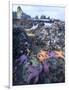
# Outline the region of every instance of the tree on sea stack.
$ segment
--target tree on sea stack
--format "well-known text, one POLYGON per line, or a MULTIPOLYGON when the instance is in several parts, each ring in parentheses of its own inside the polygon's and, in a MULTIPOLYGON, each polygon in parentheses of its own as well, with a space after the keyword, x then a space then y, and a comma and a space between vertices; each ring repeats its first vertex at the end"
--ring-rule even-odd
POLYGON ((39 17, 37 16, 35 16, 35 19, 39 19, 39 17))
POLYGON ((41 15, 40 19, 46 19, 46 16, 45 15, 41 15))

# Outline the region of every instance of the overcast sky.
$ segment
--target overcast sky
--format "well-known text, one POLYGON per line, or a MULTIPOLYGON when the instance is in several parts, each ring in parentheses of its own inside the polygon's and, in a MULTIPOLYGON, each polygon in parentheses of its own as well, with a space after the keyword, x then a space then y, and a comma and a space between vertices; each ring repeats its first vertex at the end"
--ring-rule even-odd
POLYGON ((54 18, 59 19, 64 21, 65 19, 65 8, 64 7, 60 7, 48 6, 40 6, 26 5, 13 5, 12 9, 14 10, 12 11, 17 11, 17 7, 20 6, 24 13, 25 13, 31 16, 31 17, 35 17, 37 14, 40 18, 41 15, 50 16, 52 18, 54 18))

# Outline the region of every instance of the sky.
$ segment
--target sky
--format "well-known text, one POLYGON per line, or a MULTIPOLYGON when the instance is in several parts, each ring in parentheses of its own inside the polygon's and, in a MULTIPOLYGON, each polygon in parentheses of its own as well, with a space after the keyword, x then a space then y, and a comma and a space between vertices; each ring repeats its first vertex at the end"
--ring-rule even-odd
POLYGON ((25 13, 31 16, 32 17, 36 17, 34 16, 38 15, 39 19, 41 15, 44 15, 48 17, 49 15, 51 19, 52 18, 59 19, 63 21, 65 20, 65 8, 64 7, 50 6, 42 6, 28 5, 19 5, 21 4, 17 5, 19 4, 14 4, 12 7, 13 12, 14 11, 17 11, 17 7, 20 6, 24 13, 25 13))

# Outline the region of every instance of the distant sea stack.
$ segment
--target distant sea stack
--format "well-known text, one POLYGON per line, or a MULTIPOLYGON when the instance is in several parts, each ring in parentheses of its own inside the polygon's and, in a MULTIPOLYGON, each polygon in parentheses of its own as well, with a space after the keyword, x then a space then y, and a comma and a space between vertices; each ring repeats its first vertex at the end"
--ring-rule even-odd
POLYGON ((17 11, 15 12, 13 12, 13 26, 15 27, 19 27, 24 29, 27 28, 31 28, 33 23, 32 20, 31 16, 26 14, 26 12, 25 14, 19 5, 17 8, 17 11))
POLYGON ((16 11, 17 15, 17 19, 26 19, 24 20, 28 19, 31 19, 31 16, 28 15, 23 12, 20 6, 17 7, 17 13, 16 11))

